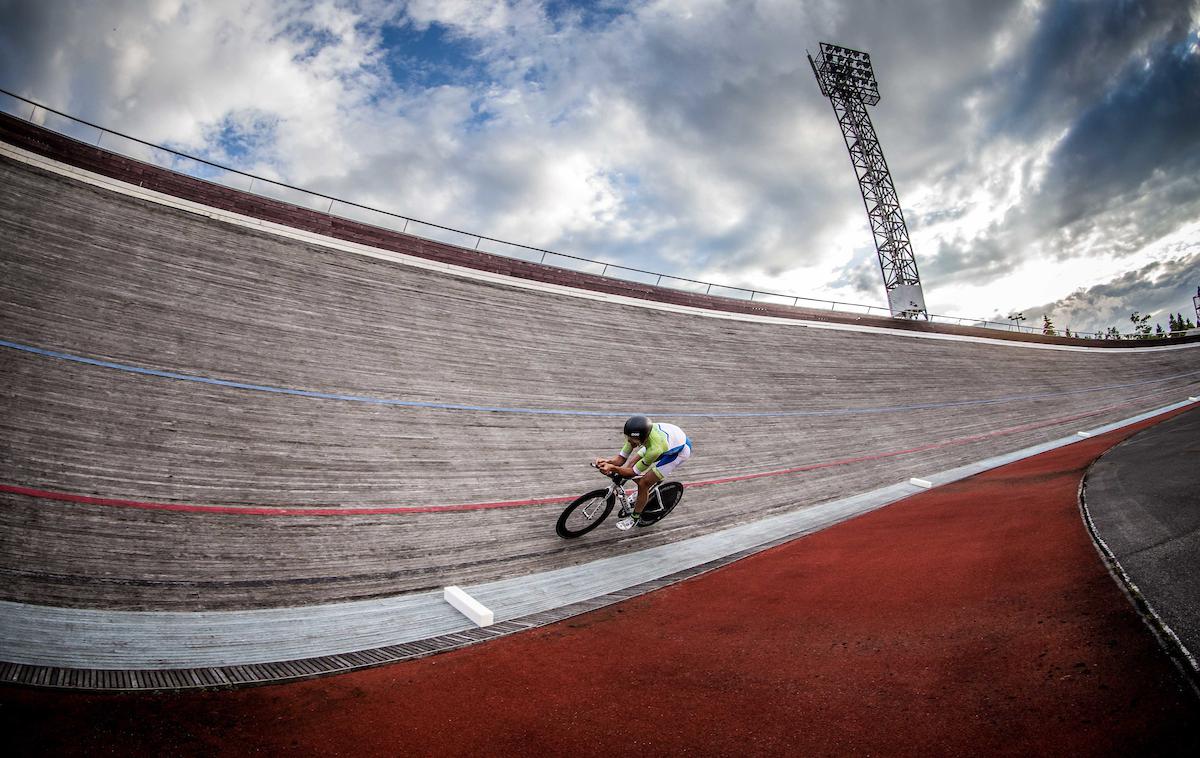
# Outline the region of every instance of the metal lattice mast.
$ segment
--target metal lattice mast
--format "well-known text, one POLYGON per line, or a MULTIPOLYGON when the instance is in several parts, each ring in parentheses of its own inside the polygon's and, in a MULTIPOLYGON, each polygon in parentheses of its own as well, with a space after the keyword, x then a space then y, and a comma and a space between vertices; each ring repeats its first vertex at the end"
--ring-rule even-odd
POLYGON ((1200 328, 1200 286, 1197 289, 1197 295, 1193 297, 1194 308, 1196 313, 1196 326, 1200 328))
POLYGON ((830 99, 852 161, 872 230, 892 314, 899 317, 928 317, 917 267, 906 225, 892 178, 866 107, 881 100, 868 53, 821 42, 817 59, 808 56, 822 93, 830 99))

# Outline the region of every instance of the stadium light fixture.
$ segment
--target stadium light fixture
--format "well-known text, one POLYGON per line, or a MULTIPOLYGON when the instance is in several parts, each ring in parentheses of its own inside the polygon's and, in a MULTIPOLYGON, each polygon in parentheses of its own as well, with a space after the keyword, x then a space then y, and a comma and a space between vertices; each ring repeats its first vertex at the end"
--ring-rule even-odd
POLYGON ((928 317, 918 271, 906 225, 892 178, 866 107, 876 105, 881 99, 869 54, 821 41, 817 58, 808 57, 822 94, 830 100, 842 131, 859 184, 874 238, 892 316, 904 318, 928 317))

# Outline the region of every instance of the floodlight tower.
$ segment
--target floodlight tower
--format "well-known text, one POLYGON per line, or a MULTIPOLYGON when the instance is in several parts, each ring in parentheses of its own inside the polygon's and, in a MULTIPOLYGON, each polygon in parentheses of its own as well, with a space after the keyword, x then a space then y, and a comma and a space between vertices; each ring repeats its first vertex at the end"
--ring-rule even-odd
POLYGON ((1193 297, 1194 308, 1196 313, 1196 325, 1200 328, 1200 287, 1198 287, 1196 296, 1193 297))
POLYGON ((905 318, 928 317, 916 263, 894 184, 866 107, 881 100, 868 53, 821 42, 818 57, 808 56, 822 94, 829 98, 840 126, 856 173, 874 237, 892 316, 905 318))

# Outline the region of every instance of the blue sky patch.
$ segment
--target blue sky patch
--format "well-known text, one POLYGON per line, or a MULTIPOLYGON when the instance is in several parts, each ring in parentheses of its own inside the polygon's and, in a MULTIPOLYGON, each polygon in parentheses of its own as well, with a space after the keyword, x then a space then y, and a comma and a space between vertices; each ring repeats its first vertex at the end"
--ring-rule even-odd
POLYGON ((484 67, 477 57, 477 47, 471 40, 454 34, 444 26, 434 23, 421 30, 409 24, 383 26, 382 39, 387 67, 396 84, 403 89, 436 87, 446 85, 465 83, 483 78, 484 67))

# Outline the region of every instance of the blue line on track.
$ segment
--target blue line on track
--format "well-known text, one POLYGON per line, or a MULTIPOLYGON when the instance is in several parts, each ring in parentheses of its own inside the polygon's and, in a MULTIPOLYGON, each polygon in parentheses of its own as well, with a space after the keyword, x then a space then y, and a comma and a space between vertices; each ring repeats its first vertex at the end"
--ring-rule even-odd
MULTIPOLYGON (((239 389, 330 400, 346 401, 397 407, 538 415, 610 417, 623 417, 647 411, 600 411, 479 406, 475 405, 404 400, 304 390, 232 381, 128 365, 44 349, 0 339, 0 346, 37 355, 137 374, 239 389)), ((719 412, 649 412, 650 416, 708 418, 816 417, 846 415, 859 415, 976 406, 1042 399, 1163 383, 1200 374, 1198 370, 1163 378, 1063 391, 985 399, 866 408, 835 409, 808 411, 719 412)))

